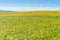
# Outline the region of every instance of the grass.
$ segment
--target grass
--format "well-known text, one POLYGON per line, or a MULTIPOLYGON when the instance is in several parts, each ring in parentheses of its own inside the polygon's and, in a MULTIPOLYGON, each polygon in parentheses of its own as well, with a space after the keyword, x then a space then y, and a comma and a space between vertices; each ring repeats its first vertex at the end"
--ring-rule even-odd
POLYGON ((30 11, 28 12, 0 12, 0 16, 24 16, 29 15, 27 16, 32 15, 43 15, 54 16, 60 16, 60 11, 31 11, 33 12, 30 11))
MULTIPOLYGON (((14 14, 15 16, 14 16, 11 14, 10 16, 6 16, 6 12, 5 15, 4 14, 0 16, 0 40, 60 40, 60 16, 57 16, 54 14, 53 16, 51 15, 50 17, 49 15, 31 15, 29 14, 28 16, 27 14, 24 15, 24 14, 22 14, 19 16, 14 14), (21 16, 21 15, 23 15, 21 16), (3 15, 4 15, 4 16, 3 15), (11 15, 12 15, 12 16, 11 15), (54 15, 55 15, 55 16, 54 15)), ((34 13, 33 14, 34 14, 34 13)))

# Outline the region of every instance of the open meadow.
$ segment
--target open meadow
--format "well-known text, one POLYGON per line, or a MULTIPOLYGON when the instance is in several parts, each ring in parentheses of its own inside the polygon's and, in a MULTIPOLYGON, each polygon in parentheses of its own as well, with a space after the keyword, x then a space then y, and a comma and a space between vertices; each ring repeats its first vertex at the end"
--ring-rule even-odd
POLYGON ((0 12, 0 40, 60 40, 60 11, 34 11, 32 12, 0 12))

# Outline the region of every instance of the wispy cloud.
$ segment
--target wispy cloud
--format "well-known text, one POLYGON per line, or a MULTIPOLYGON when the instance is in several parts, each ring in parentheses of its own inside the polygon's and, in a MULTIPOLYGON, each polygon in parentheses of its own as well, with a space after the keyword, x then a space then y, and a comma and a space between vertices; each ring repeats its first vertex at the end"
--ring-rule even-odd
POLYGON ((30 11, 37 10, 35 11, 40 10, 60 10, 60 7, 6 7, 2 6, 4 7, 0 7, 0 10, 8 10, 19 11, 30 11))

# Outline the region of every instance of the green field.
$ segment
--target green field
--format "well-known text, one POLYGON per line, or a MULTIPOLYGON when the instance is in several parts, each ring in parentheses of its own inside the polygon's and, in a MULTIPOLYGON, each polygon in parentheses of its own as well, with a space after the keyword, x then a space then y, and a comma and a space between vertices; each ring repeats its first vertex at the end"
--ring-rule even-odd
POLYGON ((35 15, 31 15, 29 16, 0 16, 0 40, 60 40, 60 16, 47 16, 39 15, 41 16, 35 15))

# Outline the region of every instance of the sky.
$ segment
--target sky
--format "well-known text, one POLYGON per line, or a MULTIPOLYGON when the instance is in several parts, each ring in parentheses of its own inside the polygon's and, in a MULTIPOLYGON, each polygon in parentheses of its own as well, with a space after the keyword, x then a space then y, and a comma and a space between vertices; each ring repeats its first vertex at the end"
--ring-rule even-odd
POLYGON ((60 0, 0 0, 0 10, 10 10, 21 11, 25 11, 38 10, 60 10, 60 0))

